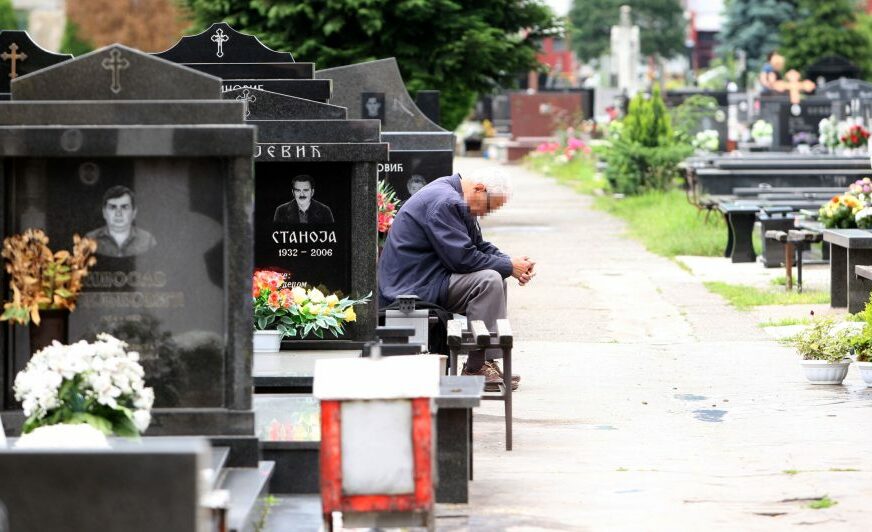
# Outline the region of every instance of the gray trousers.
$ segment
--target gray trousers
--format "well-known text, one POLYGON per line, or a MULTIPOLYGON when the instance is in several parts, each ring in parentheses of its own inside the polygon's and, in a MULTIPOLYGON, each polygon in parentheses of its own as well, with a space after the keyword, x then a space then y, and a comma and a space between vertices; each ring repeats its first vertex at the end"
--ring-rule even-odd
MULTIPOLYGON (((490 331, 496 331, 496 320, 507 318, 507 293, 506 282, 499 273, 494 270, 482 270, 466 274, 452 274, 449 280, 448 293, 445 309, 451 312, 465 315, 469 322, 477 320, 483 321, 490 331)), ((486 354, 489 360, 500 357, 502 352, 498 349, 470 351, 467 361, 467 371, 477 371, 484 363, 486 354)))

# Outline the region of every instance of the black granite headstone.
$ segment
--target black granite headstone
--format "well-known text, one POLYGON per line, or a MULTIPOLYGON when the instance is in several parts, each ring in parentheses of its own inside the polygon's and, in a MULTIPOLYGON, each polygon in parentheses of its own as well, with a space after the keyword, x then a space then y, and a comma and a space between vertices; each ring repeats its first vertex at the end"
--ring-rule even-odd
POLYGON ((417 92, 415 99, 415 103, 424 114, 435 124, 439 124, 441 120, 440 91, 430 90, 422 90, 417 92))
MULTIPOLYGON (((375 186, 377 163, 387 160, 387 145, 380 142, 379 122, 374 120, 346 120, 345 108, 254 89, 237 89, 225 93, 224 97, 247 102, 247 120, 258 127, 258 142, 255 152, 255 268, 283 272, 290 286, 316 287, 327 293, 359 297, 375 290, 376 215, 375 186), (296 200, 301 193, 300 201, 311 202, 303 220, 296 200)), ((341 340, 363 341, 373 338, 377 316, 376 304, 357 308, 358 320, 341 340)), ((307 347, 330 348, 344 345, 340 342, 320 342, 307 347)), ((291 340, 286 346, 291 348, 296 344, 291 340)))
POLYGON ((786 95, 760 96, 760 118, 773 125, 773 147, 777 149, 788 149, 800 143, 817 144, 820 120, 829 117, 832 113, 832 102, 825 98, 817 96, 806 97, 798 104, 791 104, 786 95))
POLYGON ((379 166, 379 179, 387 179, 401 200, 407 199, 415 191, 425 184, 440 177, 451 174, 453 170, 454 135, 435 124, 419 109, 406 90, 395 59, 391 58, 316 71, 315 77, 319 79, 333 79, 334 92, 330 102, 348 108, 350 118, 369 118, 378 116, 382 123, 382 139, 390 145, 390 162, 379 166))
POLYGON ((839 78, 819 87, 814 94, 832 101, 832 114, 838 119, 843 119, 849 116, 868 118, 872 111, 872 83, 856 79, 839 78))
POLYGON ((206 30, 196 35, 182 37, 178 43, 168 50, 154 55, 221 78, 224 82, 222 88, 224 92, 241 88, 258 89, 327 103, 330 97, 331 89, 330 81, 313 80, 314 63, 297 63, 291 54, 270 49, 254 36, 238 32, 226 23, 214 23, 206 30))
MULTIPOLYGON (((105 331, 120 337, 140 352, 148 383, 156 389, 156 410, 149 434, 194 434, 241 437, 252 436, 251 391, 252 311, 250 293, 253 189, 251 172, 255 129, 243 123, 244 104, 240 101, 222 101, 219 79, 120 45, 113 45, 17 79, 12 82, 12 101, 0 104, 0 158, 2 198, 0 236, 19 233, 30 227, 45 229, 54 248, 70 248, 73 233, 97 239, 97 259, 69 322, 71 342, 105 331), (118 232, 129 234, 119 242, 112 234, 118 232)), ((0 329, 0 341, 9 346, 0 369, 4 409, 12 408, 11 379, 30 357, 25 327, 14 327, 12 337, 6 339, 6 328, 0 329)))
POLYGON ((0 35, 0 100, 10 100, 10 84, 13 79, 29 74, 72 58, 69 54, 56 54, 45 50, 35 43, 25 31, 15 30, 1 30, 0 35))
POLYGON ((806 78, 818 83, 822 80, 826 83, 842 78, 857 78, 861 73, 861 69, 856 65, 844 57, 837 55, 829 55, 821 58, 806 68, 804 73, 806 78))

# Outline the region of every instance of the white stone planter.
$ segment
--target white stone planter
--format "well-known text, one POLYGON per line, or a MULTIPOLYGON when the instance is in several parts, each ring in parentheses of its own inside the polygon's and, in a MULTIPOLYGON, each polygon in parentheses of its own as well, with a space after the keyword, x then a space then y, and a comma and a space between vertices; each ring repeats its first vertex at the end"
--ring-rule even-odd
POLYGON ((807 379, 811 384, 841 384, 847 374, 850 365, 850 361, 832 363, 822 360, 803 360, 801 363, 807 379))
POLYGON ((282 333, 276 330, 264 330, 260 331, 256 330, 253 336, 253 351, 256 353, 275 353, 280 351, 282 337, 283 337, 282 333))
POLYGON ((860 372, 861 376, 867 387, 872 387, 872 362, 857 362, 856 365, 860 372))

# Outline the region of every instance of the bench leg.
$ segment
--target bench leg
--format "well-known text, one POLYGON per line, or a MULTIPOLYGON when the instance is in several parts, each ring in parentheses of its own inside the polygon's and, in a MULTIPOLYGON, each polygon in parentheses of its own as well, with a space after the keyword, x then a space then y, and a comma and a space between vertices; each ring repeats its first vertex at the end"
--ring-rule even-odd
POLYGON ((448 374, 454 376, 458 374, 457 368, 458 360, 458 354, 459 354, 458 350, 454 348, 449 348, 449 363, 448 374))
POLYGON ((724 219, 726 227, 727 227, 728 235, 727 241, 724 253, 724 258, 730 258, 733 252, 734 242, 734 236, 732 226, 730 222, 730 216, 724 213, 724 219))
POLYGON ((788 292, 792 290, 793 284, 793 263, 794 245, 791 241, 784 244, 785 265, 786 281, 786 288, 788 292))
POLYGON ((505 392, 504 401, 505 410, 504 412, 506 428, 506 450, 511 452, 512 448, 512 372, 511 348, 503 348, 504 376, 503 374, 505 392))
POLYGON ((849 313, 856 313, 862 311, 870 295, 866 284, 862 282, 856 275, 855 270, 855 266, 860 265, 872 265, 872 250, 853 249, 855 250, 848 250, 847 259, 847 304, 849 313))
POLYGON ((830 244, 825 242, 830 248, 830 268, 831 280, 830 285, 831 307, 836 308, 840 308, 847 307, 847 249, 843 247, 830 244))
POLYGON ((753 247, 753 228, 756 215, 753 213, 734 213, 729 216, 729 221, 732 237, 732 247, 730 256, 732 263, 738 263, 753 262, 757 259, 753 247))

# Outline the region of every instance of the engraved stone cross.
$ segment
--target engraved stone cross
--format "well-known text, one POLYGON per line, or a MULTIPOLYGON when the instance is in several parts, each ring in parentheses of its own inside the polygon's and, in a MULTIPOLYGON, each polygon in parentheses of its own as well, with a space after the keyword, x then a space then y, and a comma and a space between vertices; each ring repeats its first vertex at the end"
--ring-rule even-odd
POLYGON ((223 57, 224 54, 223 49, 223 43, 229 41, 229 36, 224 34, 223 29, 217 29, 215 34, 211 36, 211 41, 217 43, 217 57, 223 57))
POLYGON ((113 49, 110 53, 111 58, 104 59, 101 64, 104 69, 112 71, 112 82, 111 89, 113 93, 118 94, 122 90, 120 78, 120 71, 129 68, 130 64, 129 61, 121 56, 121 52, 117 49, 113 49))
POLYGON ((245 114, 246 118, 250 116, 250 111, 249 104, 256 101, 256 96, 250 93, 250 89, 244 89, 241 95, 237 96, 236 100, 244 102, 245 114))
POLYGON ((9 77, 13 79, 18 76, 17 69, 17 63, 25 61, 28 57, 26 53, 17 53, 19 46, 15 43, 11 43, 9 47, 10 52, 3 52, 0 57, 3 61, 10 61, 10 70, 9 77))

